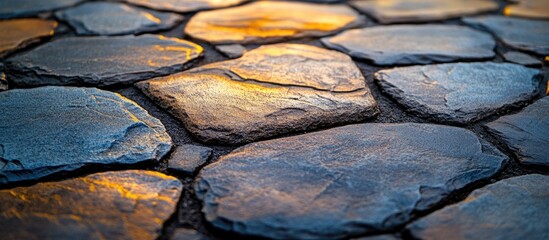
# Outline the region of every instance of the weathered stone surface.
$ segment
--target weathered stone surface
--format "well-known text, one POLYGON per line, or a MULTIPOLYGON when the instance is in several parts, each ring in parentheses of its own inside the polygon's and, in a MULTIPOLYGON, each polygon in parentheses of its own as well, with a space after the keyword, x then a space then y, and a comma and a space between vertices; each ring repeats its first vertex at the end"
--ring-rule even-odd
POLYGON ((354 240, 398 240, 402 239, 393 235, 387 234, 383 234, 385 235, 380 235, 364 237, 353 239, 354 240))
POLYGON ((228 144, 240 144, 291 132, 310 130, 325 126, 362 121, 378 113, 377 104, 371 94, 360 71, 347 55, 313 46, 294 44, 278 44, 262 46, 245 54, 242 58, 210 64, 181 73, 136 84, 143 92, 184 123, 185 127, 199 139, 205 142, 214 142, 228 144))
POLYGON ((171 13, 164 13, 144 10, 121 3, 109 2, 89 2, 70 9, 58 11, 55 14, 57 18, 67 22, 76 30, 77 34, 84 35, 117 35, 136 34, 162 30, 171 28, 183 20, 182 16, 171 13))
POLYGON ((0 183, 6 183, 37 179, 59 172, 75 170, 87 166, 114 164, 132 164, 150 160, 159 160, 171 149, 171 140, 161 122, 151 116, 143 109, 133 102, 117 94, 93 88, 53 87, 43 87, 31 89, 18 89, 0 92, 0 183))
POLYGON ((0 21, 0 58, 14 51, 25 47, 33 43, 39 42, 43 38, 48 37, 53 35, 56 27, 57 27, 57 22, 53 21, 37 19, 19 19, 15 20, 10 20, 0 21))
POLYGON ((465 18, 464 17, 463 22, 474 27, 492 32, 495 35, 505 44, 513 48, 531 52, 542 55, 549 55, 549 21, 531 20, 498 16, 483 16, 485 17, 465 18))
POLYGON ((538 67, 542 65, 541 61, 537 60, 537 59, 530 56, 530 55, 519 52, 514 51, 510 51, 508 52, 507 52, 502 55, 503 57, 506 61, 515 63, 520 64, 525 66, 538 67))
POLYGON ((247 50, 245 47, 239 44, 232 44, 228 45, 219 45, 215 48, 226 56, 230 58, 238 58, 242 56, 247 50))
POLYGON ((336 36, 322 39, 322 43, 330 48, 344 52, 354 57, 369 60, 378 65, 411 64, 424 64, 436 62, 448 62, 460 60, 467 60, 492 58, 496 55, 493 50, 496 44, 493 38, 488 34, 462 26, 441 25, 437 24, 432 24, 428 25, 404 25, 369 27, 368 28, 348 30, 336 36))
POLYGON ((185 13, 186 12, 190 12, 209 9, 222 8, 228 7, 240 4, 250 0, 187 0, 183 1, 179 0, 121 0, 133 4, 143 6, 149 8, 166 11, 172 11, 185 13))
POLYGON ((513 4, 506 6, 504 10, 504 14, 508 16, 512 16, 532 18, 549 19, 549 2, 546 0, 521 0, 516 2, 518 4, 513 4))
POLYGON ((172 240, 207 240, 210 239, 201 234, 195 230, 191 229, 186 229, 180 228, 175 230, 171 239, 172 240))
POLYGON ((4 0, 0 2, 0 19, 5 19, 9 18, 34 16, 41 12, 50 11, 71 6, 84 1, 84 0, 25 0, 4 0))
POLYGON ((355 26, 363 20, 361 16, 349 7, 341 4, 335 5, 295 2, 260 1, 237 7, 197 13, 185 27, 185 33, 192 37, 216 44, 237 43, 260 43, 280 41, 293 38, 326 36, 342 29, 355 26))
POLYGON ((517 64, 485 62, 481 63, 458 63, 405 67, 382 70, 375 74, 375 79, 382 87, 383 91, 387 93, 406 108, 422 117, 432 119, 439 122, 458 123, 463 124, 478 120, 496 112, 529 100, 538 93, 538 86, 541 76, 537 70, 526 68, 517 64))
POLYGON ((408 228, 413 236, 419 239, 528 239, 549 239, 549 209, 546 205, 549 201, 549 176, 533 174, 503 180, 474 191, 468 198, 458 204, 446 207, 412 224, 408 228))
POLYGON ((217 162, 207 166, 201 170, 195 186, 197 196, 202 200, 205 217, 215 227, 244 234, 283 239, 329 239, 340 238, 390 229, 406 222, 414 210, 427 210, 449 193, 475 181, 493 176, 507 158, 494 148, 482 142, 470 131, 455 127, 427 124, 363 124, 348 126, 292 137, 249 144, 223 157, 217 162))
POLYGON ((359 1, 355 0, 350 2, 354 7, 374 18, 379 22, 384 24, 393 23, 418 22, 422 22, 442 20, 481 13, 483 12, 494 11, 498 9, 498 5, 494 2, 490 0, 446 0, 442 1, 438 0, 379 0, 359 1))
POLYGON ((489 132, 507 144, 518 157, 522 164, 542 165, 549 166, 549 96, 539 100, 518 113, 513 115, 504 116, 493 122, 487 124, 486 126, 489 132))
POLYGON ((210 159, 212 152, 211 148, 192 145, 183 145, 177 147, 173 153, 168 163, 168 169, 188 174, 192 174, 199 167, 203 165, 210 159))
POLYGON ((0 190, 0 230, 3 239, 156 239, 160 235, 163 224, 174 212, 182 190, 182 183, 175 178, 157 172, 134 170, 127 171, 99 173, 80 178, 57 182, 40 183, 30 187, 20 187, 12 189, 0 190))
POLYGON ((139 36, 97 37, 79 37, 65 38, 48 43, 24 54, 16 56, 8 60, 6 64, 9 79, 16 85, 27 86, 54 85, 81 85, 104 86, 116 84, 126 84, 172 73, 182 70, 192 60, 202 55, 203 48, 191 42, 175 38, 170 38, 159 35, 143 35, 139 36))

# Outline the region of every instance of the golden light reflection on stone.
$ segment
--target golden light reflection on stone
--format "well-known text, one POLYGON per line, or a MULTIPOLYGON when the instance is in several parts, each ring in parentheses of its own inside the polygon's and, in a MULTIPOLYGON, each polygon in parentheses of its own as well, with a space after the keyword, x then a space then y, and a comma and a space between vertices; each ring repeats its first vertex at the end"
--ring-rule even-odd
POLYGON ((513 4, 509 5, 504 8, 504 14, 507 16, 512 16, 532 18, 536 18, 549 19, 549 0, 520 0, 517 4, 513 4))
POLYGON ((39 41, 40 38, 52 36, 58 23, 55 21, 36 19, 17 19, 15 20, 10 20, 0 21, 0 57, 3 57, 11 52, 24 47, 35 42, 39 41))

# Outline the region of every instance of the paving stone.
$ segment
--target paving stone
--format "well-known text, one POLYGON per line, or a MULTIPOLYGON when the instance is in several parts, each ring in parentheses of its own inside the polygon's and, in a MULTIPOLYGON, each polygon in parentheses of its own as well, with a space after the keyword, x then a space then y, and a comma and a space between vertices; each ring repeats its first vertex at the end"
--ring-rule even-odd
POLYGON ((243 234, 282 239, 335 239, 388 230, 408 221, 413 211, 429 209, 450 193, 476 181, 490 177, 498 171, 507 158, 491 146, 481 141, 470 131, 450 126, 408 123, 404 124, 368 124, 352 125, 291 137, 249 144, 234 151, 202 169, 195 185, 196 194, 201 201, 206 220, 215 227, 243 234))
POLYGON ((201 12, 192 17, 186 26, 185 33, 194 38, 200 39, 215 44, 242 43, 244 44, 274 42, 303 37, 317 37, 332 34, 345 28, 357 26, 363 19, 359 14, 346 5, 336 4, 331 5, 299 2, 260 1, 233 8, 201 12))
POLYGON ((496 44, 493 38, 488 34, 462 26, 456 26, 433 24, 428 25, 401 25, 372 27, 360 29, 355 29, 346 31, 336 36, 322 39, 322 43, 328 47, 334 49, 344 52, 354 57, 369 60, 378 65, 411 64, 426 64, 436 62, 448 62, 462 60, 470 60, 492 58, 495 54, 493 50, 496 44))
POLYGON ((24 0, 4 0, 0 2, 0 19, 14 18, 19 17, 26 17, 35 16, 42 12, 50 11, 68 7, 75 5, 86 0, 83 0, 24 0))
POLYGON ((100 173, 79 178, 56 182, 41 183, 28 187, 20 187, 12 189, 0 190, 0 222, 0 230, 4 239, 155 239, 160 236, 163 224, 175 211, 182 189, 182 183, 175 178, 156 172, 136 170, 100 173))
POLYGON ((422 117, 431 119, 439 122, 463 124, 478 120, 502 110, 517 106, 533 98, 538 92, 538 87, 541 74, 536 70, 509 63, 500 63, 482 62, 480 63, 458 63, 405 67, 382 70, 375 74, 375 79, 381 86, 384 91, 410 111, 422 117))
POLYGON ((41 39, 52 36, 57 26, 57 22, 53 21, 37 19, 18 19, 16 20, 10 20, 0 21, 0 58, 1 58, 14 51, 25 47, 33 43, 39 42, 41 39))
POLYGON ((379 22, 384 24, 395 23, 420 22, 436 21, 443 20, 469 15, 477 14, 485 12, 494 11, 498 9, 498 4, 490 0, 446 0, 442 1, 438 0, 380 0, 358 1, 350 1, 351 5, 363 12, 374 18, 379 22))
POLYGON ((546 205, 549 200, 549 176, 533 174, 503 180, 474 191, 467 199, 454 205, 448 206, 412 224, 408 228, 413 236, 419 239, 527 239, 540 240, 549 238, 549 210, 546 205))
POLYGON ((138 5, 149 8, 165 11, 169 11, 180 12, 184 13, 210 9, 230 7, 236 5, 249 1, 250 0, 187 0, 183 1, 179 0, 121 0, 133 4, 138 5))
POLYGON ((549 96, 539 100, 533 104, 527 107, 519 113, 502 117, 497 120, 486 125, 488 131, 495 136, 507 144, 518 157, 521 163, 532 165, 542 165, 549 166, 549 124, 549 96))
POLYGON ((247 50, 245 47, 239 44, 231 44, 229 45, 218 45, 217 44, 216 49, 226 56, 230 58, 238 58, 242 56, 247 50))
POLYGON ((506 17, 500 16, 482 16, 484 17, 464 18, 463 22, 474 27, 492 32, 497 37, 505 44, 513 48, 534 53, 541 55, 549 55, 549 21, 532 20, 506 17))
POLYGON ((119 35, 136 34, 163 30, 171 28, 182 21, 183 17, 179 15, 171 13, 164 13, 144 10, 121 3, 109 2, 89 2, 70 9, 58 11, 55 14, 57 18, 69 23, 76 31, 80 35, 119 35))
POLYGON ((512 16, 532 18, 549 19, 549 5, 547 0, 521 0, 517 2, 516 0, 517 4, 513 4, 506 6, 504 10, 504 14, 508 16, 512 16))
POLYGON ((531 67, 538 67, 542 65, 541 61, 527 54, 526 54, 519 52, 514 51, 511 51, 507 52, 502 55, 503 57, 506 61, 515 63, 531 67))
POLYGON ((291 132, 311 130, 321 127, 362 121, 378 113, 377 105, 370 92, 360 71, 348 56, 341 53, 312 46, 296 44, 278 44, 263 46, 246 53, 242 58, 210 64, 181 73, 135 84, 141 90, 158 104, 169 111, 184 124, 186 128, 200 140, 209 143, 240 144, 291 132))
POLYGON ((106 165, 133 164, 149 160, 159 160, 171 149, 171 140, 161 122, 151 116, 143 109, 133 102, 117 94, 93 88, 53 87, 42 87, 31 89, 16 89, 0 93, 0 151, 0 183, 8 183, 27 180, 34 180, 57 173, 75 170, 85 167, 106 165))
POLYGON ((5 63, 8 70, 8 79, 16 85, 25 86, 56 85, 69 85, 106 86, 116 84, 128 84, 141 80, 169 74, 180 71, 186 67, 193 60, 202 55, 203 48, 191 42, 175 38, 170 38, 159 35, 143 35, 139 36, 97 37, 72 37, 60 39, 41 46, 27 53, 15 56, 5 63))
POLYGON ((180 228, 175 230, 173 235, 172 236, 171 240, 207 240, 210 239, 195 230, 191 229, 186 229, 180 228))
POLYGON ((173 153, 168 163, 168 169, 189 174, 195 173, 196 169, 203 165, 210 159, 212 152, 211 148, 192 145, 183 145, 177 147, 173 153))
POLYGON ((384 235, 371 236, 358 238, 352 239, 355 240, 398 240, 402 239, 398 237, 397 236, 388 234, 384 234, 384 235))

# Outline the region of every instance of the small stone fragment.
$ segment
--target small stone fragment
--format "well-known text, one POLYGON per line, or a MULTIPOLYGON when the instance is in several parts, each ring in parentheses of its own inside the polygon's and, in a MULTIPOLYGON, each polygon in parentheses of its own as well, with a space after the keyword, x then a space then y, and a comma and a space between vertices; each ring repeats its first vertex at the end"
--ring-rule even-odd
POLYGON ((505 7, 504 12, 505 16, 513 16, 530 18, 549 19, 549 1, 545 0, 521 0, 516 2, 518 4, 512 4, 505 7))
POLYGON ((156 239, 160 236, 163 224, 175 211, 182 189, 182 183, 175 178, 157 172, 138 170, 98 173, 84 177, 57 182, 39 183, 29 187, 21 187, 4 190, 0 190, 0 230, 3 239, 156 239))
POLYGON ((201 234, 195 230, 191 229, 187 229, 179 228, 180 229, 176 229, 173 234, 171 240, 207 240, 210 239, 201 234))
POLYGON ((192 17, 185 29, 185 33, 195 38, 215 44, 242 43, 241 44, 274 42, 303 37, 317 37, 332 34, 343 29, 355 26, 363 20, 361 16, 349 7, 342 4, 332 5, 296 2, 259 1, 242 6, 199 13, 192 17))
POLYGON ((530 55, 519 52, 514 51, 510 51, 503 54, 503 57, 506 61, 515 63, 520 64, 526 66, 534 67, 538 67, 542 65, 541 61, 540 61, 535 58, 530 56, 530 55))
POLYGON ((354 57, 369 60, 378 65, 411 64, 425 64, 437 62, 448 62, 460 60, 474 60, 490 58, 496 56, 493 50, 496 45, 495 41, 490 35, 467 27, 451 25, 430 24, 428 25, 400 25, 371 27, 360 29, 349 30, 333 37, 323 38, 322 43, 328 47, 334 49, 344 52, 354 57))
POLYGON ((37 19, 18 19, 16 20, 10 20, 0 21, 0 58, 1 58, 14 51, 25 47, 33 43, 39 42, 43 38, 52 36, 57 26, 57 22, 53 21, 37 19))
POLYGON ((129 3, 157 10, 179 12, 184 13, 210 9, 230 7, 236 5, 246 2, 251 0, 183 0, 185 1, 179 0, 122 0, 129 3))
POLYGON ((0 184, 29 180, 34 180, 60 172, 72 171, 87 166, 96 166, 122 164, 133 164, 151 160, 160 160, 171 148, 171 139, 161 122, 151 116, 135 103, 117 94, 93 88, 55 87, 42 87, 30 89, 17 89, 0 92, 0 184))
POLYGON ((202 200, 205 217, 214 227, 243 234, 278 239, 336 239, 388 230, 409 221, 412 212, 428 210, 450 193, 476 181, 493 176, 501 167, 507 158, 493 147, 481 141, 469 130, 441 125, 409 124, 368 124, 352 125, 291 137, 254 143, 242 147, 223 157, 217 162, 207 166, 200 171, 195 187, 198 198, 202 200))
POLYGON ((421 239, 502 239, 549 239, 549 209, 546 205, 549 201, 549 176, 533 174, 505 179, 472 192, 470 196, 463 201, 454 205, 448 206, 409 225, 408 229, 414 238, 421 239))
POLYGON ((211 148, 192 145, 183 145, 177 147, 173 153, 168 163, 168 169, 189 174, 194 173, 197 168, 203 165, 210 159, 212 152, 211 148))
POLYGON ((233 44, 229 45, 217 45, 216 48, 219 51, 229 58, 238 58, 242 56, 247 50, 245 47, 239 44, 233 44))
POLYGON ((2 0, 0 3, 0 19, 4 19, 20 17, 27 17, 34 16, 38 15, 38 13, 55 10, 72 6, 84 1, 86 0, 2 0))
POLYGON ((540 75, 539 71, 514 64, 484 62, 482 63, 458 63, 405 67, 382 70, 375 74, 375 79, 381 86, 383 90, 410 111, 415 113, 422 117, 431 119, 440 122, 464 124, 478 120, 511 106, 516 106, 533 98, 538 92, 538 88, 540 75))
POLYGON ((171 13, 164 13, 144 10, 121 3, 111 2, 89 2, 70 9, 55 12, 56 17, 70 24, 76 31, 80 35, 120 35, 135 34, 163 30, 171 28, 183 20, 182 16, 171 13))

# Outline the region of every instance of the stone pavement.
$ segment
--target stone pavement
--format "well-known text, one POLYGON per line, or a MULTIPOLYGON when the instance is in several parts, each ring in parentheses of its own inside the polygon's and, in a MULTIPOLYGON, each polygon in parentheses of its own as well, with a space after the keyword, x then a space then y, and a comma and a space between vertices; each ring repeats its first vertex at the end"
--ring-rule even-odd
POLYGON ((109 1, 61 0, 0 1, 0 210, 0 237, 7 239, 349 239, 549 239, 549 99, 546 95, 549 75, 549 0, 289 0, 285 1, 207 0, 131 0, 109 1))

